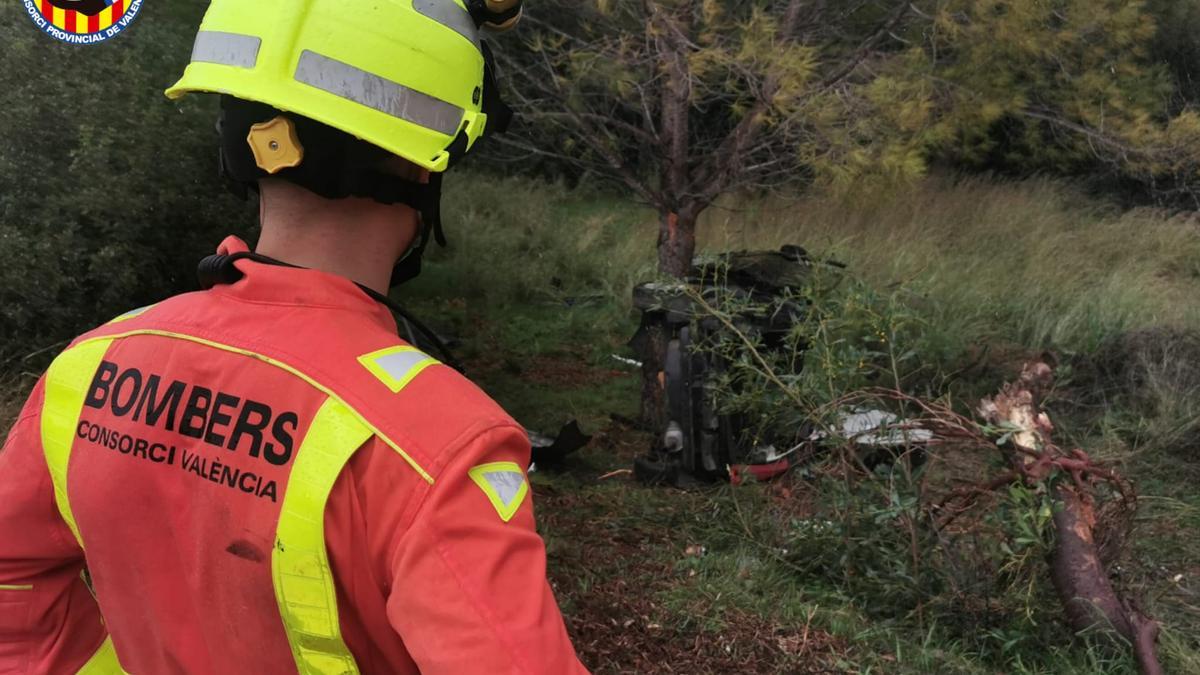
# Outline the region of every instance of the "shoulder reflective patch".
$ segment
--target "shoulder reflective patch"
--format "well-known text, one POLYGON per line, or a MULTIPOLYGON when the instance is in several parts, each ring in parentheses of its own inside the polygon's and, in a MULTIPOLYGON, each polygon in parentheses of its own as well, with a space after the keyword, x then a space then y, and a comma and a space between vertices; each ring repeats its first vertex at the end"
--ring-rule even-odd
POLYGON ((118 316, 110 321, 109 322, 110 324, 124 321, 135 318, 140 315, 153 308, 154 304, 132 310, 118 316))
POLYGON ((503 521, 510 521, 524 501, 529 489, 525 473, 515 462, 493 462, 474 467, 467 472, 471 478, 487 496, 503 521))
POLYGON ((384 349, 358 357, 358 361, 389 388, 394 393, 398 393, 425 369, 440 362, 414 347, 408 346, 399 346, 384 349))

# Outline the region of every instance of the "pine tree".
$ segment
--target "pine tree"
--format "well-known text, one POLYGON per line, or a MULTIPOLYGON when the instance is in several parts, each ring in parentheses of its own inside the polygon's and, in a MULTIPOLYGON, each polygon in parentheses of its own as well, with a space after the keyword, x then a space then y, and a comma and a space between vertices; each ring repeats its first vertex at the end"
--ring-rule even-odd
POLYGON ((585 3, 551 0, 524 27, 526 52, 508 60, 523 111, 535 121, 525 140, 508 139, 509 145, 562 160, 617 180, 659 213, 659 270, 666 275, 683 276, 692 262, 697 217, 723 193, 749 186, 761 188, 815 180, 843 181, 869 172, 909 177, 924 170, 924 148, 929 142, 932 86, 873 68, 897 43, 893 36, 909 15, 909 2, 848 7, 800 0, 741 2, 710 0, 596 0, 585 3))
POLYGON ((1196 187, 1200 139, 1200 117, 1178 102, 1172 74, 1151 54, 1158 33, 1153 14, 1141 0, 951 0, 932 4, 922 55, 926 75, 939 87, 939 121, 950 128, 955 142, 945 148, 951 155, 976 163, 994 162, 1027 170, 1070 172, 1094 169, 1098 163, 1121 175, 1137 178, 1154 188, 1190 192, 1196 187))

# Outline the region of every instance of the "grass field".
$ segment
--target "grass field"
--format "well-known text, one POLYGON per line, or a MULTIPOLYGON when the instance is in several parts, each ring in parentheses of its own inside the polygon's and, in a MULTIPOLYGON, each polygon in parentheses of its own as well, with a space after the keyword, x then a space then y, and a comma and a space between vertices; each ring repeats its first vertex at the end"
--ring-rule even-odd
MULTIPOLYGON (((635 280, 653 277, 654 214, 598 194, 543 185, 536 191, 516 180, 490 183, 450 198, 452 247, 439 255, 429 275, 402 294, 406 302, 459 338, 473 375, 523 423, 546 432, 575 417, 597 437, 564 471, 534 474, 540 522, 550 548, 551 575, 585 662, 600 672, 1125 673, 1134 667, 1124 656, 1073 640, 1061 623, 1019 622, 965 635, 954 612, 919 618, 846 591, 828 575, 799 569, 775 549, 775 526, 794 518, 798 502, 822 498, 797 478, 772 485, 693 492, 643 488, 622 474, 602 479, 645 450, 650 439, 620 422, 636 414, 638 375, 613 360, 634 328, 627 291, 635 280)), ((1133 478, 1142 497, 1123 583, 1137 590, 1166 628, 1160 642, 1168 673, 1200 672, 1200 445, 1200 381, 1188 364, 1200 356, 1190 332, 1200 328, 1200 224, 1151 210, 1122 211, 1059 182, 934 178, 906 189, 795 200, 729 200, 703 218, 700 247, 712 251, 796 244, 842 261, 878 290, 893 292, 921 318, 920 350, 926 377, 970 400, 1016 374, 1023 359, 1050 349, 1059 359, 1060 395, 1050 404, 1063 439, 1084 446, 1133 478), (1117 362, 1140 383, 1136 387, 1095 375, 1117 362)), ((1045 597, 1042 617, 1055 615, 1054 601, 1045 597)))
MULTIPOLYGON (((533 474, 539 523, 548 545, 550 574, 584 663, 605 673, 1126 673, 1134 668, 1127 657, 1071 638, 1048 604, 1035 621, 1014 621, 973 631, 954 610, 909 613, 882 592, 877 599, 838 582, 838 575, 799 564, 782 547, 780 531, 793 527, 820 493, 798 475, 769 484, 690 491, 640 487, 622 472, 651 440, 626 422, 637 414, 638 374, 615 360, 635 326, 628 295, 633 282, 653 277, 654 214, 601 192, 486 177, 460 176, 452 183, 446 206, 451 248, 435 253, 426 275, 399 294, 402 301, 441 332, 455 336, 471 375, 525 425, 548 433, 575 417, 595 439, 562 469, 533 474)), ((1169 673, 1200 673, 1200 346, 1200 224, 1151 210, 1121 211, 1059 182, 934 178, 910 188, 798 199, 730 199, 704 216, 700 247, 711 251, 796 244, 847 263, 863 280, 911 309, 920 320, 920 381, 970 400, 1014 375, 1023 359, 1050 349, 1059 360, 1059 389, 1050 406, 1063 439, 1087 448, 1133 478, 1141 496, 1132 545, 1123 562, 1121 585, 1136 590, 1165 628, 1160 644, 1169 673)), ((30 376, 17 374, 9 393, 30 386, 30 376)))

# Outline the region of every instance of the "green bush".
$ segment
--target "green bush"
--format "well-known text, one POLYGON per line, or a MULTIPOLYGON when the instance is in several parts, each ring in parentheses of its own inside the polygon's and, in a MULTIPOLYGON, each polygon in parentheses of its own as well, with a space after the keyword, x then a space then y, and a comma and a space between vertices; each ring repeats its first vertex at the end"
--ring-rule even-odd
POLYGON ((1200 102, 1200 69, 1196 68, 1200 61, 1200 42, 1195 38, 1200 31, 1200 3, 1195 0, 1148 0, 1146 9, 1156 18, 1157 32, 1151 47, 1151 54, 1158 61, 1166 65, 1173 77, 1180 99, 1179 104, 1200 102))
POLYGON ((0 112, 0 308, 0 358, 8 358, 67 339, 121 312, 195 287, 195 262, 213 250, 225 233, 245 233, 253 214, 223 189, 215 171, 215 101, 202 97, 173 104, 161 92, 178 77, 190 56, 190 45, 206 3, 195 1, 146 4, 142 14, 120 37, 92 46, 63 45, 38 31, 17 2, 0 6, 0 44, 4 44, 5 68, 0 71, 0 89, 6 93, 0 112))

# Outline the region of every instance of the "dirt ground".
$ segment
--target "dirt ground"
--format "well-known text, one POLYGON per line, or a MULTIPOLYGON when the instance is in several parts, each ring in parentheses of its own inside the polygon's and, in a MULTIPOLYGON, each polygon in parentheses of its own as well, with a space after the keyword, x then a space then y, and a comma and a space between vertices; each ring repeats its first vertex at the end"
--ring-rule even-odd
MULTIPOLYGON (((831 665, 846 646, 836 638, 809 625, 786 625, 742 611, 725 611, 714 617, 700 606, 694 615, 662 601, 673 589, 688 582, 688 571, 677 562, 699 552, 683 528, 663 527, 663 523, 687 516, 682 512, 695 504, 694 498, 671 499, 669 495, 649 495, 653 508, 647 509, 647 496, 639 491, 668 489, 639 487, 624 472, 603 480, 589 465, 566 470, 573 475, 557 475, 554 482, 594 483, 560 488, 535 481, 535 498, 540 528, 548 535, 549 577, 562 606, 568 628, 582 661, 596 673, 792 673, 801 674, 846 672, 831 665)), ((647 441, 644 435, 615 421, 595 438, 589 452, 626 467, 647 441)))

